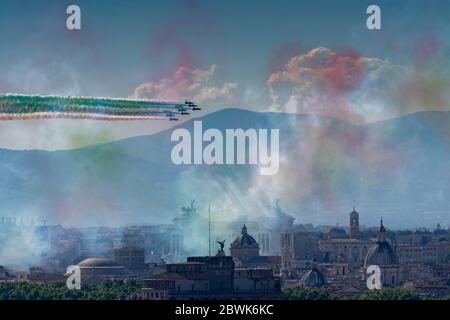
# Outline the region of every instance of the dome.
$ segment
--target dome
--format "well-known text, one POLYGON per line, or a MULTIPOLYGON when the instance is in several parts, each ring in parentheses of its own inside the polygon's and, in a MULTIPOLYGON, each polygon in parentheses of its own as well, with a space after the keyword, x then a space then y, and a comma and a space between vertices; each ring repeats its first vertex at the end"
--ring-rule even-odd
POLYGON ((325 277, 322 272, 318 269, 314 267, 306 273, 302 280, 302 284, 305 286, 314 287, 320 287, 326 284, 326 280, 325 277))
POLYGON ((98 267, 119 267, 120 265, 112 260, 111 259, 101 258, 88 258, 78 263, 79 268, 80 267, 91 267, 89 268, 98 267))
POLYGON ((369 250, 366 257, 365 262, 365 266, 367 267, 371 265, 385 266, 390 265, 398 265, 398 260, 397 256, 391 245, 386 241, 383 242, 378 242, 373 246, 369 250))
POLYGON ((378 238, 376 244, 370 248, 366 256, 365 263, 365 267, 372 265, 384 266, 395 265, 399 264, 397 255, 394 250, 390 244, 386 239, 386 230, 383 225, 383 221, 381 219, 381 224, 378 230, 378 238))
POLYGON ((347 235, 346 231, 342 228, 338 227, 331 228, 327 235, 329 239, 330 238, 346 238, 347 236, 347 235))
POLYGON ((340 234, 345 235, 346 233, 344 229, 339 227, 332 227, 334 228, 330 229, 329 234, 340 234))
POLYGON ((259 248, 259 246, 255 239, 250 235, 247 233, 247 229, 245 225, 244 225, 242 229, 242 231, 240 235, 236 237, 236 238, 232 243, 230 248, 245 247, 249 248, 247 247, 259 248))

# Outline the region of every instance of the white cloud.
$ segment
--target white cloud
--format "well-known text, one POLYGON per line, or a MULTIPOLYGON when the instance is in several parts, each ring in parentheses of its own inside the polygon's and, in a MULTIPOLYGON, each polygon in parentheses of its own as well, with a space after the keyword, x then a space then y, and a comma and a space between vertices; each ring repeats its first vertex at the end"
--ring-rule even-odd
POLYGON ((398 109, 393 105, 398 99, 400 90, 413 77, 411 68, 392 64, 386 60, 375 58, 367 58, 351 53, 338 54, 326 48, 320 47, 306 53, 294 57, 290 59, 283 70, 271 74, 267 82, 272 100, 271 110, 295 113, 312 113, 339 118, 355 122, 369 122, 393 117, 398 115, 398 109))
POLYGON ((171 77, 167 77, 155 82, 149 82, 139 85, 134 91, 132 97, 140 99, 145 98, 167 100, 180 100, 191 99, 197 103, 206 103, 219 104, 231 101, 234 97, 234 92, 238 85, 234 83, 227 82, 219 85, 215 84, 214 78, 217 70, 217 65, 213 64, 209 69, 192 69, 188 67, 180 67, 171 77))

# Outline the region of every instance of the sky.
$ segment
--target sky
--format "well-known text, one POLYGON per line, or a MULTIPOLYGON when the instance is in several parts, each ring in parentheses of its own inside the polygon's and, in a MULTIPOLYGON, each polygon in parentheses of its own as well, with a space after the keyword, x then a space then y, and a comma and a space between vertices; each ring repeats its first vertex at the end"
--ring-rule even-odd
MULTIPOLYGON (((423 110, 449 110, 450 98, 446 91, 450 83, 449 44, 450 3, 443 1, 273 1, 201 1, 197 0, 139 1, 106 0, 90 1, 16 1, 2 0, 0 14, 0 93, 11 93, 159 99, 192 99, 205 107, 200 115, 227 107, 235 107, 253 110, 299 113, 314 113, 359 123, 375 122, 423 110), (382 30, 369 30, 366 26, 366 8, 375 2, 381 9, 382 30), (66 7, 76 3, 81 9, 81 30, 66 30, 66 7)), ((173 125, 167 122, 101 123, 92 121, 54 120, 0 122, 1 148, 18 149, 67 149, 160 131, 173 125)))

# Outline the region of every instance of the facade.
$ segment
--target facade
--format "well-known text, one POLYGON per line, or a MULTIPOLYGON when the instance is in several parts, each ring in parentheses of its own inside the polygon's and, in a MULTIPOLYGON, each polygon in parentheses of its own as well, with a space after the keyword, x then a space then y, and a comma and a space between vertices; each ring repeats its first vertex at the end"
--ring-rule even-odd
POLYGON ((352 239, 348 238, 346 239, 323 239, 319 241, 320 250, 322 251, 324 259, 328 262, 344 262, 348 264, 353 267, 359 267, 364 265, 365 260, 368 250, 373 246, 374 242, 371 240, 364 240, 352 239))
POLYGON ((166 264, 166 270, 164 273, 155 275, 143 280, 142 294, 142 298, 148 300, 182 299, 184 297, 198 298, 205 297, 220 296, 232 292, 234 288, 234 263, 231 257, 221 256, 209 257, 188 257, 187 261, 183 263, 166 264))
POLYGON ((209 280, 209 292, 229 292, 233 290, 234 286, 234 269, 235 265, 232 257, 228 256, 220 255, 215 256, 211 257, 206 256, 202 257, 188 257, 187 262, 202 263, 206 266, 206 273, 209 280))
POLYGON ((323 258, 323 254, 319 247, 320 233, 316 232, 304 231, 294 231, 293 238, 293 242, 294 240, 293 246, 294 256, 295 260, 306 260, 310 261, 314 260, 320 260, 323 258))
POLYGON ((369 249, 373 246, 374 242, 369 239, 363 239, 360 229, 359 222, 359 215, 353 207, 353 211, 349 215, 350 226, 349 227, 349 234, 348 236, 343 228, 335 228, 331 229, 327 236, 319 241, 319 248, 323 255, 323 259, 326 262, 331 262, 348 263, 350 267, 356 268, 364 266, 366 256, 369 249))
POLYGON ((120 265, 125 267, 131 270, 142 270, 146 268, 145 261, 145 249, 141 248, 129 246, 128 247, 118 248, 113 250, 114 257, 114 261, 120 265))
POLYGON ((271 293, 279 293, 281 289, 281 285, 280 278, 273 275, 273 270, 270 268, 236 268, 234 275, 234 293, 249 293, 253 294, 258 293, 262 294, 271 293))
POLYGON ((15 277, 10 276, 6 272, 6 279, 2 279, 0 274, 0 280, 11 280, 12 282, 19 283, 24 282, 38 284, 45 284, 53 282, 61 282, 67 280, 62 274, 58 273, 50 273, 46 271, 41 267, 30 267, 28 271, 15 271, 15 277))
POLYGON ((281 295, 281 286, 280 277, 274 276, 272 268, 235 268, 232 257, 219 255, 212 257, 188 257, 186 262, 180 263, 168 264, 164 273, 154 275, 148 278, 143 280, 141 295, 142 299, 147 300, 204 299, 232 299, 245 298, 258 299, 279 298, 281 295))
POLYGON ((199 297, 208 293, 209 282, 204 273, 196 275, 199 277, 186 277, 176 273, 164 272, 165 273, 158 274, 142 281, 141 298, 145 300, 170 300, 177 299, 177 297, 189 296, 194 297, 199 297))
POLYGON ((104 281, 110 279, 121 280, 127 278, 127 272, 124 266, 119 265, 118 263, 111 259, 103 258, 88 258, 78 263, 77 265, 80 269, 81 275, 81 282, 91 284, 100 284, 104 281))
POLYGON ((446 248, 445 243, 428 243, 423 245, 417 244, 401 244, 396 247, 399 259, 399 263, 403 265, 414 264, 435 264, 444 263, 448 254, 446 248))

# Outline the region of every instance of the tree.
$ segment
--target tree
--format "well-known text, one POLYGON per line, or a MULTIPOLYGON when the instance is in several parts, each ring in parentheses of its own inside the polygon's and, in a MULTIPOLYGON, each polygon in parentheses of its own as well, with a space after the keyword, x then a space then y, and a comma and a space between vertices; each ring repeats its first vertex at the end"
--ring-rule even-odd
POLYGON ((285 290, 285 294, 287 295, 289 300, 336 300, 337 298, 335 295, 328 291, 323 289, 314 288, 300 287, 295 287, 297 288, 287 289, 285 290))
POLYGON ((0 284, 0 300, 123 300, 131 298, 136 299, 139 295, 141 286, 139 281, 130 281, 108 280, 99 286, 89 285, 83 285, 81 290, 71 290, 67 288, 65 283, 61 282, 45 284, 17 283, 19 284, 7 283, 0 284))
POLYGON ((360 300, 421 300, 420 296, 414 292, 409 290, 396 288, 384 288, 380 290, 373 290, 360 296, 360 300))

